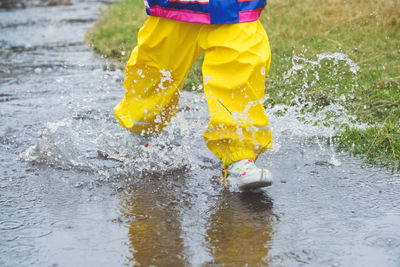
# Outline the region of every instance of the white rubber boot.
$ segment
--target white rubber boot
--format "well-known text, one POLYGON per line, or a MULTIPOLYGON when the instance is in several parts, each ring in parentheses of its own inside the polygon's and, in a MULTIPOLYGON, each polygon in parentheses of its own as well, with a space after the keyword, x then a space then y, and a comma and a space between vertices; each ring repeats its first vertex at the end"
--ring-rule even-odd
POLYGON ((266 187, 272 185, 273 179, 271 172, 269 170, 257 168, 253 160, 251 159, 245 159, 232 163, 228 168, 228 174, 227 179, 228 185, 233 186, 237 186, 241 190, 245 190, 254 189, 262 187, 266 187))

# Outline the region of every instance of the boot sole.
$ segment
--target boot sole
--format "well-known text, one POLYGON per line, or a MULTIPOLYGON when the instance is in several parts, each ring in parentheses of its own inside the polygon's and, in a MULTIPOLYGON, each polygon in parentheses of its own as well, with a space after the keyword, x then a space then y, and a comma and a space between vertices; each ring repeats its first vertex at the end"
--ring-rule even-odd
POLYGON ((255 181, 257 182, 248 183, 241 186, 239 186, 239 189, 243 191, 255 189, 263 187, 267 187, 272 185, 272 182, 270 181, 255 181))

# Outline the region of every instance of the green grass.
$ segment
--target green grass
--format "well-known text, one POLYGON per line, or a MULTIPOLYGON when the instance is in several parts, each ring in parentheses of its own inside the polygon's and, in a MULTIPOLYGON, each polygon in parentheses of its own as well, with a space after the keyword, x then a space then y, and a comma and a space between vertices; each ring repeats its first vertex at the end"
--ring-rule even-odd
POLYGON ((96 52, 108 58, 116 61, 121 64, 127 61, 137 41, 137 34, 140 28, 147 17, 144 11, 143 1, 139 0, 124 0, 111 5, 106 10, 102 10, 102 18, 96 22, 95 27, 89 30, 86 36, 94 50, 96 52))
MULTIPOLYGON (((339 149, 344 149, 363 156, 368 162, 400 168, 400 9, 400 0, 383 0, 379 1, 367 0, 270 0, 260 19, 269 36, 272 53, 272 64, 266 83, 266 92, 269 96, 265 106, 272 107, 277 104, 298 105, 301 113, 314 114, 333 103, 341 104, 348 113, 355 116, 354 122, 367 124, 367 127, 355 127, 353 123, 337 123, 327 118, 324 124, 334 123, 338 133, 333 139, 339 149), (318 55, 337 52, 345 55, 344 60, 336 60, 327 58, 318 60, 318 55), (359 67, 357 71, 351 68, 351 63, 359 67), (303 68, 294 71, 294 64, 303 68)), ((88 40, 96 52, 116 61, 122 66, 127 60, 131 51, 136 44, 136 36, 138 30, 146 18, 141 0, 123 0, 110 6, 103 12, 103 16, 87 34, 88 40)), ((185 90, 189 90, 201 84, 201 59, 194 64, 186 80, 185 90)))

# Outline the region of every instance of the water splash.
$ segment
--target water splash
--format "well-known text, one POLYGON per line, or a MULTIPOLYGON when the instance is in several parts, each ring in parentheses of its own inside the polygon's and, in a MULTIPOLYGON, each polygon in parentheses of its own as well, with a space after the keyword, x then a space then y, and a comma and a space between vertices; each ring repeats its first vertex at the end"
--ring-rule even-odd
POLYGON ((164 83, 167 82, 172 82, 172 76, 171 72, 163 69, 161 70, 160 71, 161 75, 160 79, 160 83, 158 84, 158 88, 163 90, 167 89, 164 87, 164 83))
MULTIPOLYGON (((45 128, 40 134, 35 145, 28 148, 25 152, 20 155, 21 159, 37 164, 45 164, 63 169, 75 169, 83 171, 91 171, 95 168, 89 161, 91 151, 90 150, 94 142, 89 138, 82 138, 82 131, 77 130, 77 126, 73 124, 73 119, 66 119, 61 121, 47 124, 45 128)), ((84 131, 87 135, 94 134, 88 131, 84 131)))
MULTIPOLYGON (((368 125, 358 122, 356 117, 350 114, 345 108, 345 104, 348 99, 354 99, 354 89, 358 86, 357 75, 360 70, 359 66, 346 55, 342 53, 337 52, 333 53, 327 53, 317 54, 315 60, 306 58, 302 53, 298 55, 294 53, 291 59, 292 66, 283 76, 283 81, 289 86, 296 89, 296 92, 290 92, 291 96, 291 101, 290 105, 268 105, 267 109, 271 122, 275 136, 279 136, 283 133, 288 132, 294 136, 306 138, 313 137, 318 137, 331 138, 341 131, 345 125, 358 128, 366 128, 368 125), (312 100, 315 93, 320 94, 322 103, 318 103, 318 99, 312 100), (316 88, 320 88, 316 92, 316 88), (283 121, 287 123, 279 123, 283 121)), ((265 97, 268 101, 269 94, 265 97)))
POLYGON ((360 70, 359 66, 343 53, 336 52, 334 53, 325 53, 316 55, 316 60, 308 59, 303 54, 298 55, 294 54, 291 59, 292 66, 288 71, 283 74, 283 81, 288 85, 295 88, 300 94, 298 98, 294 98, 294 104, 298 104, 298 102, 303 102, 310 98, 315 98, 315 106, 327 105, 332 102, 345 104, 346 100, 355 98, 354 92, 358 85, 358 79, 357 75, 360 70))
MULTIPOLYGON (((21 155, 21 159, 37 164, 43 164, 62 169, 70 169, 95 173, 109 180, 113 180, 117 177, 127 179, 140 178, 143 173, 160 173, 178 170, 207 168, 206 165, 220 166, 218 159, 207 149, 203 137, 203 132, 206 128, 209 116, 206 98, 203 93, 185 92, 181 95, 179 111, 162 133, 152 136, 149 147, 143 149, 143 154, 138 154, 126 145, 126 132, 109 115, 110 110, 99 110, 87 105, 76 106, 78 116, 53 123, 47 123, 46 127, 39 135, 36 144, 28 149, 21 155)), ((301 95, 296 98, 295 105, 271 105, 266 108, 274 138, 274 144, 270 152, 274 153, 278 151, 288 136, 299 140, 316 137, 332 138, 343 124, 356 124, 355 118, 347 113, 344 107, 339 103, 332 103, 312 113, 303 112, 313 103, 305 101, 299 101, 301 95)), ((339 53, 317 55, 317 61, 312 61, 296 55, 293 62, 297 62, 286 74, 286 79, 289 83, 293 76, 301 70, 306 77, 311 75, 306 72, 311 69, 311 74, 315 75, 317 66, 322 67, 322 60, 327 59, 339 62, 343 61, 356 71, 356 66, 343 55, 339 53), (316 67, 310 69, 307 64, 316 67)), ((164 86, 164 82, 169 82, 171 78, 169 72, 163 70, 160 85, 161 90, 164 86)), ((339 165, 332 147, 332 165, 339 165)), ((243 117, 232 114, 234 119, 241 121, 243 117)), ((265 99, 256 102, 264 103, 270 97, 266 95, 265 99)), ((244 113, 251 107, 254 103, 249 103, 244 113)))
MULTIPOLYGON (((327 53, 317 54, 317 60, 312 60, 308 59, 301 55, 297 55, 294 53, 291 60, 292 64, 292 68, 286 72, 283 76, 284 79, 287 79, 296 75, 299 71, 307 68, 307 64, 311 65, 314 69, 318 68, 322 68, 322 60, 333 60, 333 64, 337 67, 341 61, 350 68, 348 69, 355 75, 360 71, 360 67, 346 55, 342 53, 338 52, 333 53, 327 53)), ((319 81, 318 71, 315 74, 315 79, 319 81)), ((338 73, 337 69, 333 73, 338 73)))
POLYGON ((45 128, 39 134, 36 144, 30 147, 20 155, 20 159, 37 164, 43 164, 60 169, 75 170, 96 173, 108 179, 119 177, 126 179, 141 177, 143 173, 157 173, 170 172, 174 170, 185 171, 183 170, 200 168, 202 161, 195 155, 205 155, 212 156, 203 150, 207 150, 202 135, 206 125, 207 106, 204 96, 196 94, 182 96, 180 111, 171 121, 162 133, 151 136, 149 147, 142 147, 140 152, 126 144, 127 132, 107 117, 105 112, 89 110, 81 111, 79 115, 56 122, 47 123, 45 128), (198 149, 199 153, 192 153, 198 149))

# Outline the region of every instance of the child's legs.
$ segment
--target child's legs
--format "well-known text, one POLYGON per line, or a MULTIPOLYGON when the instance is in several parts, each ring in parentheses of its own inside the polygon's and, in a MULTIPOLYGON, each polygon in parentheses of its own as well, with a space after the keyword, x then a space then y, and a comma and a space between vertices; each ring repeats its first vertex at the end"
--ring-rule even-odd
POLYGON ((224 167, 235 161, 247 158, 255 159, 272 144, 272 134, 268 127, 269 123, 263 105, 265 81, 265 77, 269 70, 270 60, 270 50, 268 38, 260 22, 256 22, 223 25, 209 32, 206 45, 207 49, 203 66, 204 86, 211 118, 207 130, 204 134, 207 145, 212 152, 223 161, 224 167))
POLYGON ((133 51, 125 69, 124 81, 125 97, 114 109, 115 116, 121 125, 131 131, 139 134, 159 132, 176 113, 179 96, 179 92, 183 84, 183 81, 194 61, 200 56, 201 52, 196 42, 198 33, 201 25, 182 22, 156 17, 149 17, 144 25, 139 32, 138 37, 138 45, 133 51))

